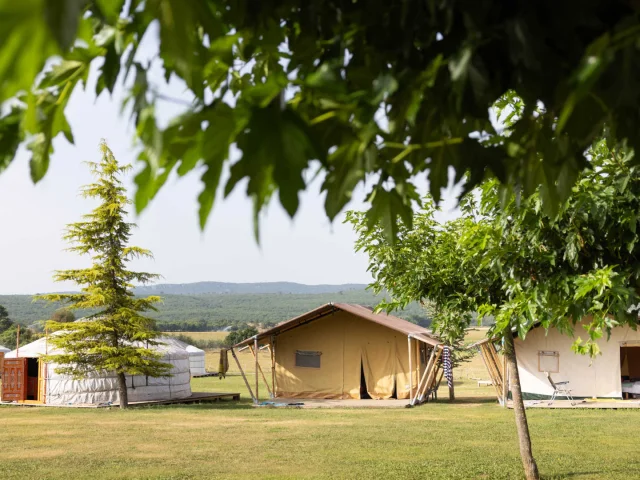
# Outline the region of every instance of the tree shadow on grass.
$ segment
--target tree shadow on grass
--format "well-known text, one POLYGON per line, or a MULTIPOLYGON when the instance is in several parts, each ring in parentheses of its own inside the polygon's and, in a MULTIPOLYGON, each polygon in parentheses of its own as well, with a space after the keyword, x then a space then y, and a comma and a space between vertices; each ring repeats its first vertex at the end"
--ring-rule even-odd
MULTIPOLYGON (((541 480, 562 480, 576 477, 597 478, 606 478, 612 474, 627 474, 630 472, 619 469, 614 470, 607 470, 606 472, 600 471, 588 470, 590 471, 578 471, 566 473, 549 475, 541 475, 541 480)), ((631 475, 627 478, 633 478, 631 475)))
POLYGON ((440 397, 436 400, 430 400, 426 404, 432 403, 454 405, 479 405, 492 404, 497 406, 499 405, 496 399, 491 397, 483 396, 471 396, 457 397, 453 402, 449 401, 448 396, 443 396, 445 397, 440 397))

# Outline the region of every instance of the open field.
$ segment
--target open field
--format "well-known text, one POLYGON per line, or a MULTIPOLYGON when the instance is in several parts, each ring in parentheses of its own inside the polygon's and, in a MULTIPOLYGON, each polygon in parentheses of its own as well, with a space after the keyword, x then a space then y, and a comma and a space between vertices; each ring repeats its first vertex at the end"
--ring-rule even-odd
POLYGON ((163 332, 164 335, 174 336, 179 335, 185 335, 190 337, 196 340, 202 341, 217 340, 222 341, 227 336, 229 332, 213 331, 211 332, 163 332))
MULTIPOLYGON (((496 406, 493 387, 477 387, 477 378, 487 378, 481 359, 477 357, 455 371, 457 403, 449 405, 445 387, 440 393, 441 401, 410 409, 258 409, 251 407, 245 385, 231 356, 229 375, 224 381, 214 377, 192 379, 193 391, 233 391, 242 393, 243 401, 206 405, 155 407, 126 411, 0 407, 0 478, 100 478, 181 479, 204 478, 311 478, 315 479, 378 478, 406 479, 429 478, 465 479, 470 478, 503 479, 521 478, 521 468, 512 411, 496 406)), ((636 478, 640 476, 640 463, 635 442, 640 411, 530 410, 528 414, 536 456, 544 478, 599 479, 636 478)), ((241 363, 248 374, 253 374, 255 360, 249 351, 238 354, 241 363)), ((207 353, 207 369, 217 370, 218 352, 207 353)), ((261 366, 269 365, 268 352, 261 352, 261 366)), ((267 398, 261 382, 261 398, 267 398)))
POLYGON ((465 337, 465 341, 470 342, 476 342, 486 337, 487 332, 489 327, 480 326, 480 327, 475 326, 468 329, 465 337))

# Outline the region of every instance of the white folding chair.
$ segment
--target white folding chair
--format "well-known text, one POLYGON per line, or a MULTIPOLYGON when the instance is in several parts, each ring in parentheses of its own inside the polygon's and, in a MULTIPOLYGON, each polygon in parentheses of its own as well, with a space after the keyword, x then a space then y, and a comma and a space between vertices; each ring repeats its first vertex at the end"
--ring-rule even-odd
POLYGON ((571 390, 569 387, 569 381, 554 382, 549 373, 550 372, 544 372, 547 378, 554 391, 548 405, 551 405, 558 396, 564 396, 571 401, 571 405, 574 406, 575 404, 574 400, 571 394, 571 390))

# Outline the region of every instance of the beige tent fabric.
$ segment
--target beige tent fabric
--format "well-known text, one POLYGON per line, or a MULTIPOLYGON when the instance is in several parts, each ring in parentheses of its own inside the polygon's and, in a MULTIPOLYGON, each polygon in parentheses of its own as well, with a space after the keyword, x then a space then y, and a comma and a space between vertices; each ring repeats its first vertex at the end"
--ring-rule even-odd
POLYGON ((304 398, 343 398, 343 352, 344 326, 333 317, 328 318, 306 324, 277 336, 275 347, 276 373, 276 397, 304 398), (299 367, 295 366, 296 350, 321 351, 320 368, 299 367))
MULTIPOLYGON (((276 369, 276 396, 294 398, 360 398, 361 367, 364 371, 368 394, 375 399, 390 399, 396 388, 398 398, 409 398, 409 381, 407 337, 402 333, 366 320, 344 311, 338 311, 331 315, 282 333, 276 337, 275 351, 276 369), (321 351, 320 368, 296 367, 295 362, 297 350, 321 351)), ((419 364, 418 342, 412 341, 412 349, 414 353, 413 368, 414 387, 417 383, 419 364)))
POLYGON ((392 397, 395 387, 396 362, 395 339, 396 333, 384 327, 354 317, 349 323, 355 331, 353 335, 354 340, 346 345, 346 349, 352 349, 360 355, 368 394, 374 399, 387 399, 392 397))
MULTIPOLYGON (((619 327, 612 330, 611 339, 602 338, 598 343, 602 354, 593 359, 574 353, 571 349, 574 339, 553 329, 546 333, 544 328, 536 328, 529 332, 524 341, 518 338, 515 342, 519 371, 523 394, 531 396, 552 396, 553 390, 547 380, 544 372, 539 370, 538 359, 540 351, 559 352, 559 372, 550 374, 554 381, 569 381, 572 394, 576 397, 622 398, 620 347, 626 342, 640 346, 640 333, 628 327, 619 327)), ((575 338, 581 337, 585 340, 588 336, 580 323, 575 328, 575 338)))

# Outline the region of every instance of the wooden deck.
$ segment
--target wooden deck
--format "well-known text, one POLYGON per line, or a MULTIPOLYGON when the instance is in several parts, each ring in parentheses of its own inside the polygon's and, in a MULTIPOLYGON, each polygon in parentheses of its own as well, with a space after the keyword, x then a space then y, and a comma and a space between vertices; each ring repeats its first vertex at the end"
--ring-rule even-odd
POLYGON ((408 399, 402 400, 393 399, 383 400, 377 400, 369 399, 365 400, 357 399, 315 399, 281 398, 276 398, 258 404, 253 406, 259 408, 302 408, 306 409, 317 408, 403 408, 408 407, 409 403, 408 399))
POLYGON ((214 377, 219 377, 219 374, 216 372, 208 372, 204 374, 198 374, 192 375, 192 378, 214 377))
MULTIPOLYGON (((575 400, 573 403, 568 400, 556 400, 549 405, 549 400, 526 400, 524 403, 527 409, 533 408, 550 409, 636 409, 640 408, 640 400, 598 400, 589 399, 585 400, 575 400)), ((507 404, 508 408, 514 408, 510 400, 507 404)))
POLYGON ((230 400, 236 401, 240 400, 240 393, 232 393, 192 392, 192 396, 182 399, 176 399, 140 402, 129 402, 131 407, 160 405, 181 404, 215 403, 219 401, 230 400))
MULTIPOLYGON (((236 401, 240 400, 240 393, 231 393, 193 392, 191 396, 183 399, 175 399, 137 402, 130 402, 129 407, 141 407, 158 405, 187 404, 214 403, 220 401, 236 401)), ((22 402, 18 403, 10 402, 0 402, 0 405, 4 405, 20 407, 38 407, 61 408, 118 408, 118 404, 82 404, 60 405, 51 405, 34 402, 22 402)))

